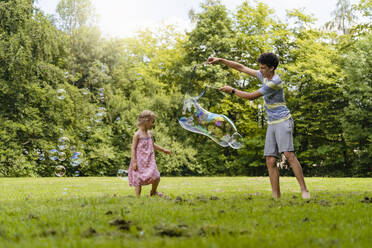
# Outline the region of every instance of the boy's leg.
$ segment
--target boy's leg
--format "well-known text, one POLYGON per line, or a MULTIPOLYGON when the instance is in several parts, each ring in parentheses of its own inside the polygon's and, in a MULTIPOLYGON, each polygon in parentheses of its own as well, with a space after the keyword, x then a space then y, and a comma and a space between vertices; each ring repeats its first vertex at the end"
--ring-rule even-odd
POLYGON ((292 119, 289 119, 276 125, 276 135, 278 146, 279 153, 283 152, 291 167, 300 185, 301 190, 302 194, 302 198, 306 199, 310 198, 310 194, 307 189, 305 183, 302 168, 299 162, 294 153, 293 139, 293 135, 294 123, 292 119))
POLYGON ((135 186, 135 192, 137 197, 140 197, 141 191, 141 186, 135 186))
POLYGON ((297 180, 300 185, 301 190, 302 194, 302 198, 306 199, 310 198, 310 194, 307 189, 304 179, 302 168, 296 156, 295 156, 294 152, 284 152, 284 154, 290 165, 297 180))
POLYGON ((151 188, 150 196, 155 195, 157 192, 157 188, 160 181, 160 178, 155 181, 154 182, 152 185, 152 190, 151 188))
POLYGON ((275 198, 279 198, 280 196, 279 174, 279 171, 277 166, 276 165, 276 160, 279 155, 278 153, 278 149, 275 134, 275 126, 271 125, 268 125, 266 136, 264 152, 264 156, 266 157, 266 163, 269 174, 272 190, 272 197, 275 198))
POLYGON ((280 198, 280 194, 279 175, 279 170, 277 166, 276 165, 276 157, 272 156, 266 156, 266 164, 268 169, 269 175, 270 180, 272 189, 272 197, 275 198, 280 198))

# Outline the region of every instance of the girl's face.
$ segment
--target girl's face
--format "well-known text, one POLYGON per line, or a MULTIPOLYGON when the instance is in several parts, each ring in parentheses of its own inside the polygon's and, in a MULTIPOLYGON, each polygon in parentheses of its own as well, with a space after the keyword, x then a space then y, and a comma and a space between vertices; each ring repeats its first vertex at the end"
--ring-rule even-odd
POLYGON ((153 129, 155 126, 155 119, 149 119, 151 120, 147 120, 144 124, 145 128, 148 130, 153 129))

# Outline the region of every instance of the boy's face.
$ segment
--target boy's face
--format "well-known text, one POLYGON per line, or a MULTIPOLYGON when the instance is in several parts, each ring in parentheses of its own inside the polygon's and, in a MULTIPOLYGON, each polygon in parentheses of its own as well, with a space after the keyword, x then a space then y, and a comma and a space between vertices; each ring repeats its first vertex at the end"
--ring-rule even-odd
POLYGON ((263 77, 266 78, 272 74, 274 70, 274 67, 268 67, 267 65, 263 64, 259 64, 260 68, 260 71, 263 77))

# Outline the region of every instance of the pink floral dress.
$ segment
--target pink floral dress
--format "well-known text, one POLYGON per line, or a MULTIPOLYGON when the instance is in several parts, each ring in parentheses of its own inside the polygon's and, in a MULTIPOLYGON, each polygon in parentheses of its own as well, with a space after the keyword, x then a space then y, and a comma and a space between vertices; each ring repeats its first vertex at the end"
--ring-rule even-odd
POLYGON ((128 180, 130 186, 138 186, 152 184, 161 177, 156 164, 154 150, 152 137, 143 137, 139 138, 137 146, 136 151, 137 171, 134 171, 132 167, 132 159, 130 165, 128 172, 128 180))

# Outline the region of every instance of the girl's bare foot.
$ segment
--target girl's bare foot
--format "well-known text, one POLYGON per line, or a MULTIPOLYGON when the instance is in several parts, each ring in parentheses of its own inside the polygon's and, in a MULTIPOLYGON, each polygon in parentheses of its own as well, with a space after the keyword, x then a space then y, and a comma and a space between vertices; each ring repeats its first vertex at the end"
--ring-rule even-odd
POLYGON ((164 194, 160 192, 157 192, 157 191, 153 193, 150 193, 150 196, 155 196, 164 197, 164 194))

